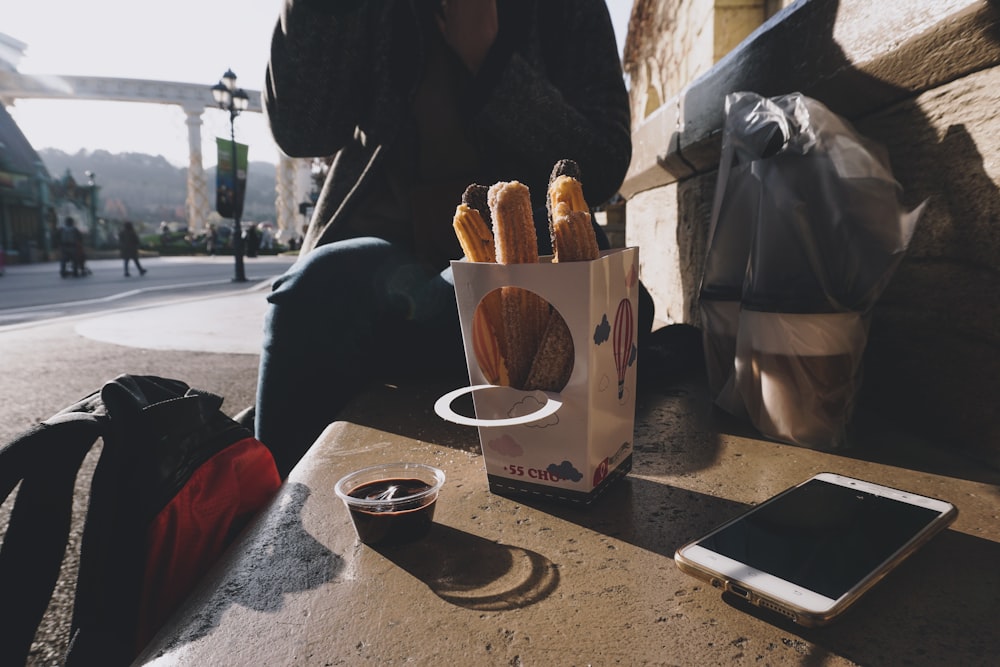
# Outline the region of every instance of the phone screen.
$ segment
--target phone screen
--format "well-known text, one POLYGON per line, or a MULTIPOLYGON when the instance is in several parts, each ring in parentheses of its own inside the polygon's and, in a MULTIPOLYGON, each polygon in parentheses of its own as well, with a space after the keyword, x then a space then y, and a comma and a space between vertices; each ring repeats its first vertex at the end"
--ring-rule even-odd
POLYGON ((841 597, 941 515, 940 511, 873 494, 861 489, 813 479, 760 506, 733 523, 698 541, 699 545, 744 564, 835 600, 841 597))

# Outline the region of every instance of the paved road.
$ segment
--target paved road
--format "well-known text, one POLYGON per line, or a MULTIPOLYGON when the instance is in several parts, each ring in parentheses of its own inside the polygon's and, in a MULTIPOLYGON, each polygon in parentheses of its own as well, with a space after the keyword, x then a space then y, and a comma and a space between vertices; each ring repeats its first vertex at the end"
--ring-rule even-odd
MULTIPOLYGON (((100 387, 104 382, 122 373, 151 374, 179 379, 194 387, 224 396, 223 410, 231 416, 254 402, 261 330, 269 282, 291 263, 292 258, 249 258, 246 264, 248 283, 232 283, 232 258, 151 258, 143 263, 150 270, 145 277, 123 278, 120 260, 90 261, 93 276, 60 279, 56 263, 10 266, 0 280, 0 443, 100 387)), ((71 549, 54 600, 39 632, 30 665, 58 665, 67 642, 75 565, 75 549, 71 549)), ((94 449, 77 481, 79 497, 84 498, 98 450, 94 449)), ((77 511, 71 544, 78 548, 82 503, 77 511)), ((9 503, 0 506, 0 533, 5 527, 9 503)))
POLYGON ((295 258, 284 256, 246 259, 246 282, 233 282, 233 259, 228 257, 181 257, 153 258, 143 261, 149 273, 139 277, 133 269, 132 277, 123 276, 121 260, 96 260, 87 263, 93 274, 79 278, 59 278, 57 263, 42 263, 9 267, 0 280, 0 326, 138 305, 160 303, 167 299, 238 293, 266 287, 272 278, 281 274, 295 258))

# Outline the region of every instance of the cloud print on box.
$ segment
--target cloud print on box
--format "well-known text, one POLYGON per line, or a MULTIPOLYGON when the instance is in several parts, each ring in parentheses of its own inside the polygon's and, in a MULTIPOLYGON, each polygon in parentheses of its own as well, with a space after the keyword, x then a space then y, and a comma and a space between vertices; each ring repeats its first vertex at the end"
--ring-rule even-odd
POLYGON ((606 314, 603 314, 601 323, 595 328, 594 336, 593 339, 596 345, 600 345, 609 339, 611 332, 611 326, 606 314))
POLYGON ((566 479, 576 483, 583 479, 583 475, 568 460, 564 460, 560 465, 550 464, 546 470, 549 474, 554 475, 560 479, 566 479))
MULTIPOLYGON (((530 394, 514 404, 507 414, 511 418, 518 417, 539 411, 545 404, 530 394)), ((556 413, 543 420, 528 423, 524 425, 533 428, 545 428, 559 424, 558 414, 556 413)))
POLYGON ((516 458, 522 456, 524 452, 523 447, 512 437, 508 434, 505 434, 499 438, 489 441, 488 446, 491 450, 503 456, 511 458, 516 458))

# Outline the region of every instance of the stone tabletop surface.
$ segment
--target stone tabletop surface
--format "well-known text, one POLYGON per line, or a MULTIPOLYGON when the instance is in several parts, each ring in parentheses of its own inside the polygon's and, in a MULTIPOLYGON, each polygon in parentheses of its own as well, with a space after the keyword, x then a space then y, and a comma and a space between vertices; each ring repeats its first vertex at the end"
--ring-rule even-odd
POLYGON ((826 453, 764 440, 715 414, 700 387, 684 385, 641 398, 637 417, 633 472, 586 509, 491 494, 475 428, 441 424, 428 406, 448 388, 425 387, 412 391, 389 385, 359 401, 343 421, 332 423, 289 477, 271 506, 255 521, 136 662, 157 665, 339 665, 366 664, 543 665, 988 665, 1000 650, 1000 475, 870 420, 851 452, 826 453), (956 522, 908 560, 830 626, 808 630, 681 573, 672 560, 676 548, 757 503, 821 471, 837 472, 952 501, 961 511, 956 522), (430 463, 447 472, 430 534, 409 546, 372 548, 358 541, 346 509, 333 490, 342 475, 363 466, 403 460, 430 463))

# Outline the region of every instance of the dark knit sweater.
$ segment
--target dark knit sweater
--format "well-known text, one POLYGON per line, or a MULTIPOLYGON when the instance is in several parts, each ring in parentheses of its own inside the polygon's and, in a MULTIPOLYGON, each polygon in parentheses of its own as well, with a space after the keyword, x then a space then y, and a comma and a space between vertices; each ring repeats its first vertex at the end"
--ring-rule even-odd
MULTIPOLYGON (((585 196, 591 204, 600 204, 615 194, 623 179, 631 157, 628 101, 609 15, 604 0, 498 0, 499 36, 477 75, 466 79, 460 109, 467 136, 485 167, 475 181, 488 185, 501 180, 518 180, 530 186, 535 207, 544 206, 545 189, 552 166, 562 158, 576 159, 582 170, 585 196)), ((404 0, 287 0, 273 37, 263 101, 277 145, 290 157, 335 157, 306 235, 303 251, 339 238, 338 227, 351 216, 366 193, 367 177, 378 164, 380 154, 395 142, 411 118, 412 103, 423 69, 425 49, 413 2, 404 0)), ((450 231, 450 218, 441 222, 450 231)))

